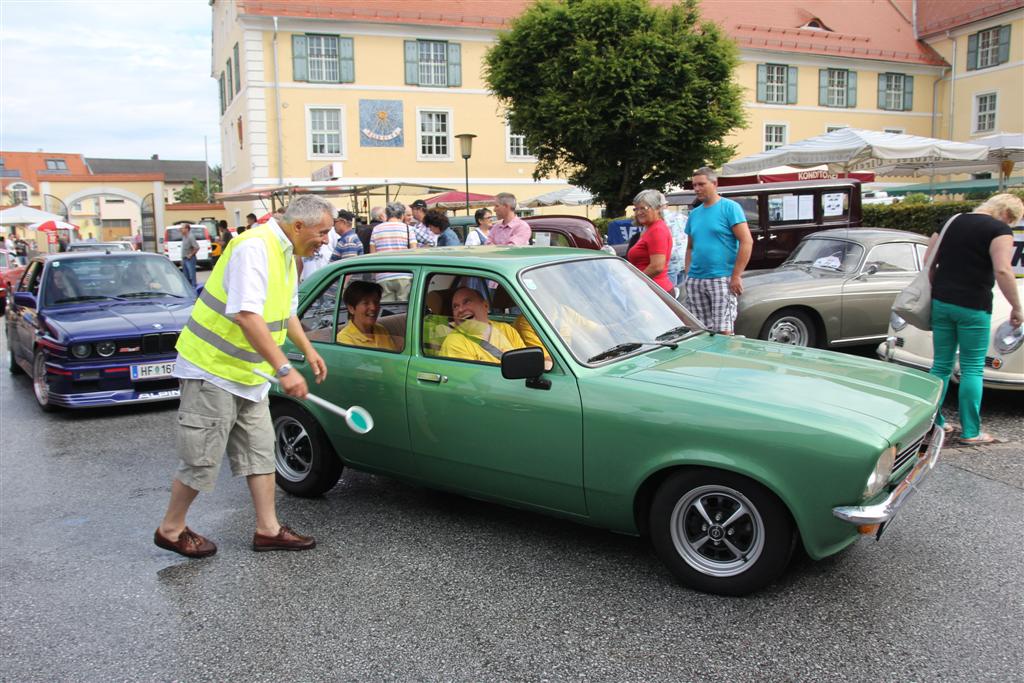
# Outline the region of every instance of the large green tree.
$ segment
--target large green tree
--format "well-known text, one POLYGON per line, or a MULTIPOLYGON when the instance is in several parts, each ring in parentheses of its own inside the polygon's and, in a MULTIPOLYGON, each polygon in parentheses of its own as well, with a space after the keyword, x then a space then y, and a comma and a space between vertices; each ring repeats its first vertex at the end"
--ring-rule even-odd
POLYGON ((608 208, 609 215, 620 215, 638 190, 683 182, 694 169, 706 164, 718 165, 731 158, 735 149, 722 143, 727 133, 744 123, 740 88, 732 77, 738 54, 735 46, 714 23, 701 21, 696 0, 684 0, 670 7, 652 6, 648 0, 540 0, 519 16, 488 52, 485 65, 485 80, 507 111, 511 128, 524 136, 527 147, 538 158, 534 179, 557 175, 593 192, 608 208))
POLYGON ((181 203, 204 203, 213 199, 213 194, 222 191, 221 170, 220 166, 211 167, 210 180, 210 190, 207 194, 206 181, 193 177, 191 183, 174 192, 175 201, 181 203))

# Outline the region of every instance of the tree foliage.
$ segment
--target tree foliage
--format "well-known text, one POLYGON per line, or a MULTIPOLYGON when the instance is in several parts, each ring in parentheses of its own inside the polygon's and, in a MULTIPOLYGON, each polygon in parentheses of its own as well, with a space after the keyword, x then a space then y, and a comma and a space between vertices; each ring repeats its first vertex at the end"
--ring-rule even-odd
POLYGON ((558 174, 594 193, 608 208, 610 216, 620 214, 638 190, 682 182, 695 169, 706 164, 719 165, 732 156, 735 150, 722 141, 731 130, 744 124, 741 89, 733 79, 738 50, 714 23, 701 21, 695 0, 686 0, 670 7, 654 7, 646 0, 540 0, 521 15, 488 52, 485 63, 486 82, 507 111, 511 129, 524 135, 527 147, 538 158, 534 179, 558 174))
POLYGON ((210 190, 208 195, 205 180, 200 180, 193 177, 191 183, 174 192, 175 201, 179 203, 205 203, 213 200, 213 194, 221 191, 220 167, 216 167, 211 171, 210 178, 210 190))

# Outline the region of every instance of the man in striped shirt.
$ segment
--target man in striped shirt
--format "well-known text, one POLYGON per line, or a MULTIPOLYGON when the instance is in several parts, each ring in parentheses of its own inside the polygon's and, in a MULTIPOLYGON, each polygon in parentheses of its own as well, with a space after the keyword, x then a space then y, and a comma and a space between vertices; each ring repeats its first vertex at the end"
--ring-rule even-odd
POLYGON ((355 230, 353 229, 355 214, 344 209, 340 209, 334 222, 334 230, 338 236, 330 261, 332 262, 364 254, 363 244, 355 230))
MULTIPOLYGON (((393 251, 416 248, 416 240, 411 227, 402 222, 406 211, 406 206, 398 201, 387 203, 385 210, 386 221, 375 226, 371 235, 369 249, 370 253, 393 251)), ((376 280, 383 288, 382 302, 407 301, 411 283, 411 276, 407 273, 377 273, 376 280)))

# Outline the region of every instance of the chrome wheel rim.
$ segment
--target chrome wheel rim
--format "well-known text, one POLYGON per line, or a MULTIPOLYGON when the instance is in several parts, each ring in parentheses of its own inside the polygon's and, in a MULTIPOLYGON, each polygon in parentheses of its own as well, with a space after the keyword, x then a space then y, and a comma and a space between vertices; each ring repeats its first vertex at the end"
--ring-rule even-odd
POLYGON ((676 503, 670 518, 671 537, 676 550, 687 564, 703 574, 718 577, 731 577, 743 573, 760 557, 764 549, 765 529, 760 513, 744 495, 733 489, 718 485, 708 485, 691 490, 676 503))
POLYGON ((290 416, 282 416, 274 419, 275 441, 275 456, 277 472, 285 479, 291 482, 300 482, 306 479, 311 472, 314 446, 311 437, 301 422, 290 416))
POLYGON ((40 405, 45 406, 49 404, 49 391, 46 368, 46 363, 44 355, 40 353, 36 355, 34 362, 33 381, 34 391, 37 401, 40 405))
POLYGON ((767 336, 769 341, 790 345, 803 346, 808 346, 810 335, 810 331, 804 321, 798 318, 790 316, 784 316, 776 321, 770 328, 767 336))

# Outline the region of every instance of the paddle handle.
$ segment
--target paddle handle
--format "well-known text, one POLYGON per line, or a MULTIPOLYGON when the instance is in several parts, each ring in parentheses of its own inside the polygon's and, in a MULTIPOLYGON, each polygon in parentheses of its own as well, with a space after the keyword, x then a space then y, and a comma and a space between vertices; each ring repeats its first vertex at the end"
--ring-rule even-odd
MULTIPOLYGON (((348 418, 349 411, 311 393, 307 393, 305 399, 338 415, 344 418, 348 418)), ((280 380, 275 377, 254 368, 254 373, 276 385, 280 385, 280 380)))

